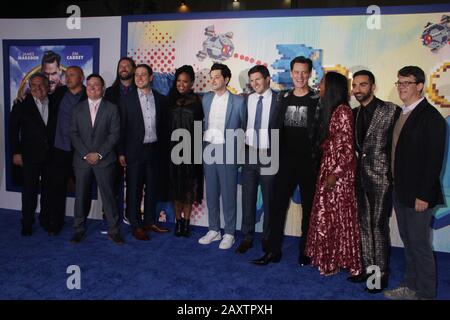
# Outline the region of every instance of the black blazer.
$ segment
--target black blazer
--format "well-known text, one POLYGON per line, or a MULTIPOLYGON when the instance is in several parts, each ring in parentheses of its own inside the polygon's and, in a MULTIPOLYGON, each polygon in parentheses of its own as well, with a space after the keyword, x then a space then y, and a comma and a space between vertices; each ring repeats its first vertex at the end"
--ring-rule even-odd
MULTIPOLYGON (((144 147, 143 143, 145 132, 144 121, 137 88, 133 88, 131 92, 129 92, 124 100, 124 104, 122 108, 120 108, 121 116, 121 134, 119 146, 119 155, 124 155, 128 164, 131 164, 139 162, 143 160, 143 153, 144 147)), ((164 124, 166 120, 167 106, 166 97, 162 95, 157 91, 152 89, 153 94, 155 101, 156 124, 157 144, 160 152, 165 145, 164 124)))
POLYGON ((441 114, 425 99, 411 112, 402 129, 395 149, 394 178, 394 189, 400 202, 407 207, 414 208, 416 198, 428 202, 430 208, 444 203, 440 180, 440 176, 443 163, 446 134, 446 122, 441 114))
POLYGON ((56 127, 57 109, 53 98, 49 96, 48 117, 47 126, 43 121, 33 97, 28 94, 25 99, 21 102, 16 103, 12 108, 9 120, 9 132, 12 154, 21 154, 24 162, 35 163, 40 163, 44 161, 48 158, 51 149, 54 144, 54 140, 56 127))
POLYGON ((108 87, 105 91, 104 98, 105 99, 109 101, 118 106, 119 106, 120 100, 120 85, 116 85, 118 86, 112 86, 108 87))

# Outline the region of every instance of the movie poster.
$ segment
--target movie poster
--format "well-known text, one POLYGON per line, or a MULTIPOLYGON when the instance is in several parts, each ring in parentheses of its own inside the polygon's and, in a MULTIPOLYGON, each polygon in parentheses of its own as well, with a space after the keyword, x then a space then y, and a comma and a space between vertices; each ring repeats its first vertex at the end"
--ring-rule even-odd
MULTIPOLYGON (((5 116, 5 141, 9 141, 8 127, 8 120, 10 111, 16 99, 24 97, 29 93, 28 80, 32 74, 39 72, 43 73, 48 77, 50 85, 50 94, 54 92, 57 87, 65 85, 65 71, 68 66, 78 66, 82 68, 86 76, 94 72, 98 73, 99 67, 99 39, 53 39, 49 40, 3 40, 4 60, 4 85, 5 99, 4 104, 5 108, 4 112, 5 116)), ((21 175, 20 168, 11 164, 11 155, 9 151, 9 143, 5 143, 6 168, 12 168, 12 170, 6 169, 6 190, 11 191, 20 191, 21 179, 21 175)))

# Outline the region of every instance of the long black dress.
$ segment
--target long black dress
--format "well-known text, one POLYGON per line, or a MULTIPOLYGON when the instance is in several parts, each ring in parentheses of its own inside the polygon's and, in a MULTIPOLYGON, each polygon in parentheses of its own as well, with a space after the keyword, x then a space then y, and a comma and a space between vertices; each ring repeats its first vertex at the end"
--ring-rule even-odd
MULTIPOLYGON (((194 164, 194 139, 202 139, 201 130, 196 138, 194 135, 194 121, 203 121, 204 116, 200 97, 192 92, 182 95, 177 92, 169 97, 169 123, 168 125, 169 133, 168 137, 169 141, 169 158, 172 151, 173 147, 179 144, 182 138, 178 141, 171 141, 172 132, 178 129, 185 129, 190 132, 191 142, 191 158, 190 164, 183 163, 179 164, 174 164, 171 158, 169 162, 169 196, 171 201, 178 201, 187 204, 192 204, 195 202, 201 203, 203 196, 203 169, 202 164, 194 164)), ((197 151, 202 153, 202 148, 197 151)), ((196 157, 201 159, 201 154, 196 157)), ((181 150, 180 156, 184 156, 181 150)), ((201 140, 199 144, 201 147, 201 140)))

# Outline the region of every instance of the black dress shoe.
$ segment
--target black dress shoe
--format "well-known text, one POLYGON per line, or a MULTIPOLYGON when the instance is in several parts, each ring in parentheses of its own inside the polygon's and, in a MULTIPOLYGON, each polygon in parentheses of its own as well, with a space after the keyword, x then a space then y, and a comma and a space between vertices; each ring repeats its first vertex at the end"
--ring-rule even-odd
POLYGON ((271 262, 273 263, 277 263, 280 262, 281 258, 281 253, 277 254, 270 253, 266 253, 264 256, 259 259, 257 259, 250 261, 252 263, 256 265, 266 265, 271 262))
POLYGON ((22 226, 21 235, 24 236, 31 236, 32 234, 32 227, 30 226, 22 226))
POLYGON ((124 240, 120 234, 121 233, 115 233, 117 234, 113 234, 111 235, 110 233, 109 237, 114 243, 119 245, 124 244, 124 240))
POLYGON ((303 254, 300 254, 298 260, 299 265, 302 266, 306 266, 311 264, 311 259, 307 256, 303 254))
POLYGON ((369 276, 367 273, 362 273, 362 274, 354 276, 351 276, 347 278, 347 280, 353 283, 361 283, 366 282, 369 276))
POLYGON ((253 242, 249 240, 243 240, 237 248, 235 252, 238 253, 242 253, 242 254, 247 252, 249 248, 250 249, 253 245, 253 242))
POLYGON ((70 240, 71 243, 75 244, 79 243, 83 240, 84 236, 84 233, 82 232, 77 232, 79 233, 75 233, 70 240))

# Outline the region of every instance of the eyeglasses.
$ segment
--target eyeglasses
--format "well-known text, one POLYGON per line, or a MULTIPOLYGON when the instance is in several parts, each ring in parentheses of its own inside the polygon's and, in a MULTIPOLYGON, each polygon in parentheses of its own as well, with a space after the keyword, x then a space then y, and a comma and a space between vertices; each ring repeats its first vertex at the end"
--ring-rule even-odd
POLYGON ((396 87, 406 87, 412 84, 416 84, 419 82, 406 81, 404 82, 396 82, 394 83, 396 87))

